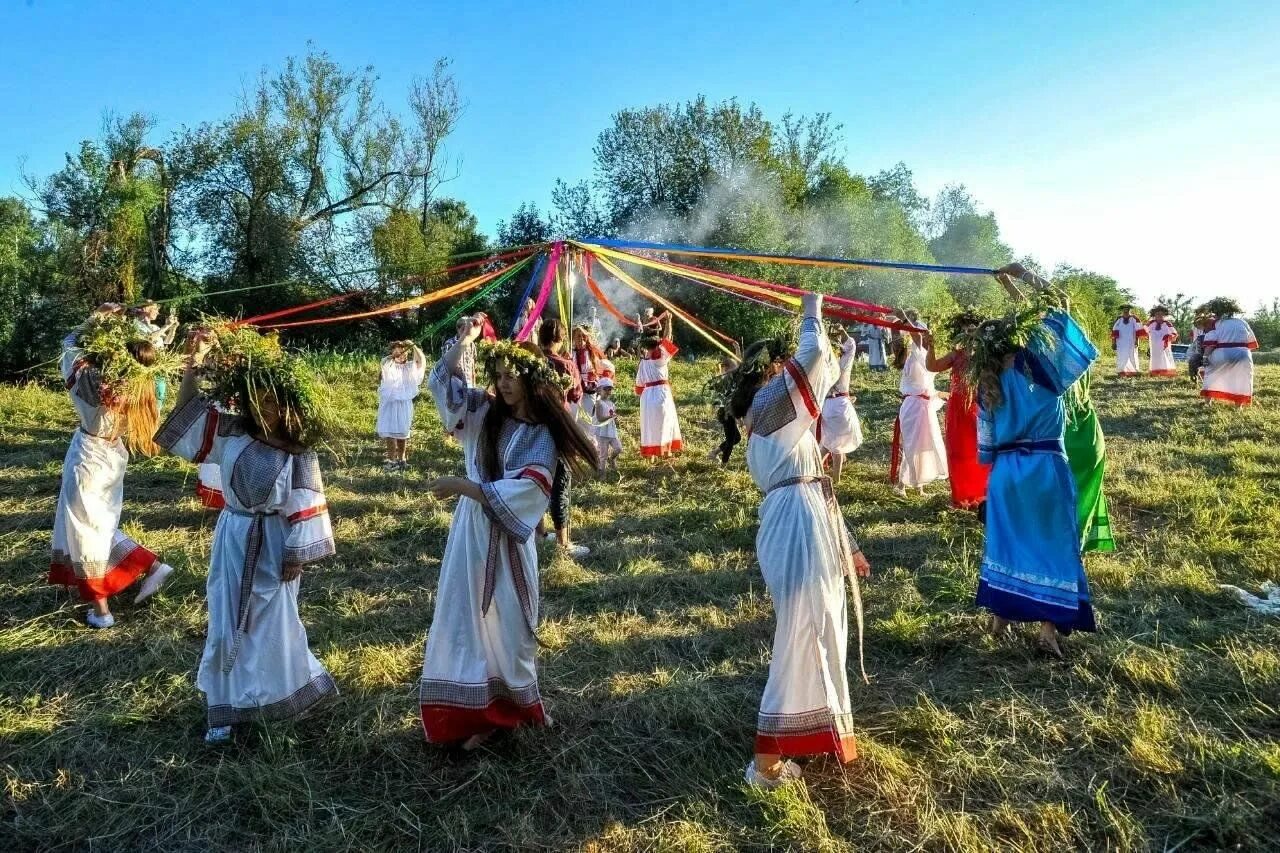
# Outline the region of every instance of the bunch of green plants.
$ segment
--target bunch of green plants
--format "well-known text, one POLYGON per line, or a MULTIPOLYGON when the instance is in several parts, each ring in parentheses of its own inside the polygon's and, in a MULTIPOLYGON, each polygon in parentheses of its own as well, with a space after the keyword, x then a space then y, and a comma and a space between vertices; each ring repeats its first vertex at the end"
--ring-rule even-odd
POLYGON ((153 387, 156 380, 176 375, 182 365, 182 357, 177 353, 157 349, 153 363, 145 366, 134 357, 128 348, 131 343, 148 340, 137 329, 132 320, 120 314, 97 314, 89 319, 77 332, 76 341, 84 356, 100 373, 105 397, 120 399, 137 399, 147 387, 153 387))

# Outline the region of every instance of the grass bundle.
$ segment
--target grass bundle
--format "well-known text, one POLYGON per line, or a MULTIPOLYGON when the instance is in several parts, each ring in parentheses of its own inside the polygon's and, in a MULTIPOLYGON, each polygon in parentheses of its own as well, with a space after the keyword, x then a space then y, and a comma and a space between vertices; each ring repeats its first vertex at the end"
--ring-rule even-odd
POLYGON ((77 343, 87 360, 98 370, 102 380, 104 399, 135 400, 158 379, 175 376, 181 368, 182 358, 179 354, 156 348, 153 361, 149 366, 137 360, 129 350, 130 344, 148 340, 127 317, 117 314, 101 314, 90 318, 77 333, 77 343))

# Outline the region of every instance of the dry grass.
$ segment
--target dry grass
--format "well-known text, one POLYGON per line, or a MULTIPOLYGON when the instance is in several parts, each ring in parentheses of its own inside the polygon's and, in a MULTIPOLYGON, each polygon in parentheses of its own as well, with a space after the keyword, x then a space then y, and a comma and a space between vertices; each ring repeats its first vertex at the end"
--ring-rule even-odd
MULTIPOLYGON (((1097 395, 1110 445, 1110 492, 1122 550, 1088 560, 1103 632, 1070 639, 1066 663, 1046 663, 1027 642, 993 645, 971 603, 982 529, 936 490, 925 499, 894 497, 884 479, 895 389, 890 378, 856 374, 867 437, 838 490, 877 571, 867 588, 869 686, 853 690, 864 757, 848 768, 818 760, 805 787, 766 795, 741 786, 771 635, 771 609, 752 556, 757 495, 738 459, 725 473, 700 458, 712 441, 710 410, 698 390, 709 366, 681 364, 674 377, 691 452, 668 471, 627 459, 621 483, 589 483, 576 491, 577 536, 596 550, 586 561, 544 558, 543 688, 556 728, 521 733, 501 751, 456 760, 421 743, 414 690, 449 518, 448 508, 420 493, 429 478, 456 469, 458 457, 423 404, 408 477, 384 477, 371 435, 337 445, 326 470, 340 556, 304 578, 303 613, 313 645, 344 691, 328 711, 301 722, 252 728, 228 750, 207 750, 200 741, 204 705, 192 682, 203 636, 203 575, 213 518, 195 505, 192 468, 171 458, 135 463, 127 479, 125 525, 180 569, 166 593, 142 609, 120 602, 121 628, 89 633, 80 608, 41 582, 70 412, 63 394, 35 387, 0 387, 0 759, 5 787, 0 850, 303 849, 863 850, 1262 849, 1273 846, 1280 820, 1280 626, 1250 614, 1217 588, 1219 581, 1255 587, 1280 566, 1280 367, 1262 368, 1258 404, 1251 411, 1208 410, 1179 382, 1099 382, 1097 395)), ((347 422, 368 435, 374 419, 374 363, 345 358, 320 361, 347 422)), ((634 454, 634 402, 622 393, 623 424, 634 454)))

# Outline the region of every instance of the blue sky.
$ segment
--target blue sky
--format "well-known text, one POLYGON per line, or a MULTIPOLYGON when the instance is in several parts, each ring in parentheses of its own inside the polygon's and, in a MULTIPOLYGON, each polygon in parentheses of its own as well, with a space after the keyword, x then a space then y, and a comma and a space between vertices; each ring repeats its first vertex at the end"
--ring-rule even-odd
POLYGON ((846 161, 866 174, 905 160, 927 194, 950 182, 962 182, 998 216, 1007 242, 1049 265, 1067 261, 1114 275, 1147 301, 1161 292, 1228 293, 1253 304, 1280 294, 1280 278, 1265 267, 1276 243, 1276 199, 1280 197, 1280 2, 942 2, 938 0, 865 0, 861 2, 449 3, 226 0, 217 3, 12 0, 0 6, 0 193, 23 191, 19 168, 46 175, 84 138, 96 135, 104 110, 149 112, 162 132, 226 116, 260 69, 273 69, 314 42, 344 64, 376 66, 384 100, 398 109, 413 75, 427 73, 436 56, 449 56, 469 109, 450 145, 464 171, 446 191, 469 202, 487 231, 525 199, 546 205, 554 179, 589 177, 594 139, 616 109, 706 96, 757 101, 769 115, 828 111, 844 125, 846 161))

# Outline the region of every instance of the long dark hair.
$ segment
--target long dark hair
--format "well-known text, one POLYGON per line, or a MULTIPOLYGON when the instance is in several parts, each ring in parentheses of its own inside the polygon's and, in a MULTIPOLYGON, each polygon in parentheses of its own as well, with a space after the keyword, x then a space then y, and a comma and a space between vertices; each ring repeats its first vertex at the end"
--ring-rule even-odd
POLYGON ((794 353, 794 345, 789 336, 780 336, 757 341, 748 346, 743 355, 741 364, 729 376, 734 377, 728 403, 729 412, 736 419, 743 419, 749 411, 755 395, 770 376, 770 366, 787 358, 794 353))
POLYGON ((568 338, 567 329, 564 322, 558 318, 549 318, 543 320, 538 333, 538 343, 544 350, 550 348, 553 344, 563 342, 568 338))
MULTIPOLYGON (((531 373, 523 373, 518 375, 522 382, 532 423, 544 425, 548 428, 560 458, 578 474, 594 473, 598 460, 598 453, 595 445, 564 406, 564 391, 558 385, 536 380, 531 373)), ((505 421, 516 416, 514 410, 505 402, 500 393, 493 393, 482 426, 478 454, 481 471, 491 480, 501 478, 503 471, 499 451, 500 437, 505 421)))

